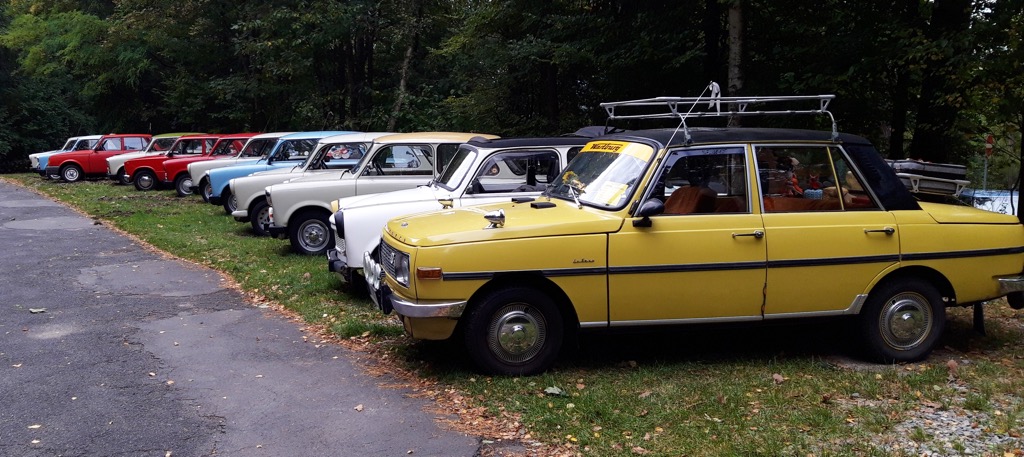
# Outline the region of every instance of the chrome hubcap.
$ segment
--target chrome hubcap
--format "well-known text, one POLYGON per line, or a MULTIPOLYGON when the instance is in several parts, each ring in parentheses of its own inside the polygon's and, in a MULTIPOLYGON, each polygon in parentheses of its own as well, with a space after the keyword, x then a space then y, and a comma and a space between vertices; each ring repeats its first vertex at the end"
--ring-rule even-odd
POLYGON ((927 301, 924 297, 916 293, 902 293, 891 298, 886 304, 880 317, 881 334, 887 345, 895 349, 904 350, 912 349, 920 345, 929 335, 934 322, 934 317, 927 301))
POLYGON ((487 343, 493 354, 506 363, 520 363, 528 361, 537 355, 543 346, 546 339, 546 322, 541 314, 530 306, 522 303, 514 303, 506 306, 497 313, 489 328, 487 343))
POLYGON ((191 179, 184 179, 180 181, 179 191, 186 194, 191 194, 190 186, 191 188, 192 183, 191 179))
POLYGON ((149 188, 153 186, 154 180, 151 175, 145 174, 138 178, 140 186, 144 188, 149 188))
POLYGON ((301 239, 303 242, 303 247, 310 251, 317 251, 323 247, 327 240, 327 229, 316 221, 312 221, 304 224, 301 233, 301 239))

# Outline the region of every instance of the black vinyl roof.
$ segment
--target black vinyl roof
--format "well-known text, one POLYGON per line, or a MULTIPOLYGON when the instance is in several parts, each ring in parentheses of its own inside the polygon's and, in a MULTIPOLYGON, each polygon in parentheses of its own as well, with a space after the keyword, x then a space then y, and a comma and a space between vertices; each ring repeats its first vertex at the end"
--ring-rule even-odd
POLYGON ((636 130, 602 136, 599 140, 642 141, 652 141, 657 144, 659 149, 668 146, 674 147, 695 146, 726 143, 760 143, 789 142, 802 143, 813 142, 842 146, 880 200, 883 207, 888 210, 920 210, 917 201, 891 168, 868 140, 860 136, 842 133, 834 140, 830 131, 766 128, 688 128, 692 141, 687 145, 683 129, 666 129, 636 130))

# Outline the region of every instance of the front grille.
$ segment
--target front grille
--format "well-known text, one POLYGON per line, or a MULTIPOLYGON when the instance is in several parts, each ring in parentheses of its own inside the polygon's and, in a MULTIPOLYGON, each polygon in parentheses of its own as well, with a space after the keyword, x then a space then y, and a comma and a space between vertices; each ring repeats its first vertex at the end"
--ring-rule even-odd
POLYGON ((399 252, 382 240, 379 246, 379 256, 378 261, 383 267, 386 273, 395 278, 395 260, 399 252))

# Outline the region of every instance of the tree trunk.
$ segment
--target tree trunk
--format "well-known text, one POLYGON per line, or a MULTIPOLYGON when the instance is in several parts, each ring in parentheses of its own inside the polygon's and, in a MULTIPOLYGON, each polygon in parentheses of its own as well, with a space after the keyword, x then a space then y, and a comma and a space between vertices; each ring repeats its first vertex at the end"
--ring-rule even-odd
POLYGON ((956 134, 955 125, 960 110, 946 99, 957 94, 956 75, 958 68, 954 67, 951 62, 955 57, 970 50, 956 44, 961 41, 957 35, 968 32, 971 12, 971 0, 935 0, 928 37, 931 42, 947 41, 952 44, 944 54, 927 60, 922 81, 920 100, 917 112, 917 125, 910 146, 909 157, 934 162, 950 162, 956 147, 964 140, 956 134))
MULTIPOLYGON (((742 0, 734 0, 729 7, 728 16, 729 55, 728 58, 728 84, 726 90, 726 95, 735 96, 741 92, 743 87, 742 61, 743 51, 743 29, 744 27, 742 9, 742 0)), ((738 116, 734 116, 729 119, 729 126, 739 126, 741 123, 738 116)))
POLYGON ((400 80, 398 89, 388 122, 387 131, 395 131, 397 120, 407 93, 406 88, 409 68, 413 53, 413 45, 410 43, 406 50, 400 72, 400 80))
POLYGON ((720 0, 705 0, 705 13, 703 22, 704 30, 704 49, 705 55, 704 70, 705 78, 709 81, 715 81, 719 79, 721 75, 721 61, 722 23, 722 11, 720 0))

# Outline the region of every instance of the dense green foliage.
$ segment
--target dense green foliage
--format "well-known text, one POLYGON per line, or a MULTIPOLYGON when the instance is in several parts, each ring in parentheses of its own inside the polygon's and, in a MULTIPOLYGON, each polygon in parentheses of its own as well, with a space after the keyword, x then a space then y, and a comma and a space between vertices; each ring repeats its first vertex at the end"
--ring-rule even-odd
MULTIPOLYGON (((871 138, 887 156, 967 163, 981 151, 986 134, 996 134, 1002 174, 1016 177, 1024 103, 1021 39, 1024 11, 1023 0, 846 1, 740 0, 511 0, 500 2, 472 0, 274 0, 263 2, 204 0, 10 0, 0 11, 0 172, 24 169, 26 154, 55 147, 70 135, 118 131, 159 132, 189 130, 214 132, 333 129, 413 131, 420 130, 467 130, 512 135, 565 133, 586 124, 605 123, 599 102, 666 95, 695 96, 712 80, 720 82, 727 95, 838 94, 831 107, 842 130, 871 138)), ((819 122, 800 119, 797 125, 827 127, 819 122)))

